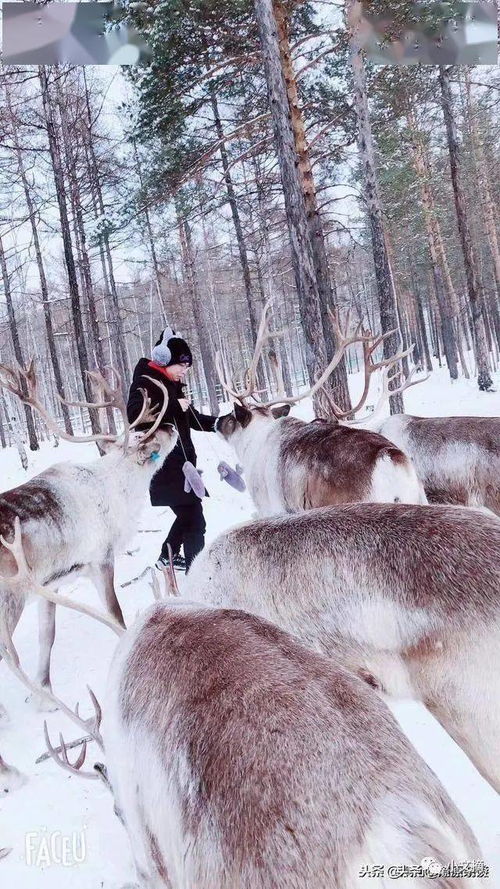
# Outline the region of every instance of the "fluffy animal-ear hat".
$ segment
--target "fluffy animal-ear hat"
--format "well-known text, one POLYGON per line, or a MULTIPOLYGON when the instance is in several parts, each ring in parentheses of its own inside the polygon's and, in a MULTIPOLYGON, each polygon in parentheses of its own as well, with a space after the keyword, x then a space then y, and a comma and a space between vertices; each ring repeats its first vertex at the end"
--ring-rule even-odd
POLYGON ((192 353, 186 341, 180 337, 176 336, 172 328, 166 327, 152 351, 152 359, 157 365, 166 366, 177 364, 184 364, 192 365, 192 353))

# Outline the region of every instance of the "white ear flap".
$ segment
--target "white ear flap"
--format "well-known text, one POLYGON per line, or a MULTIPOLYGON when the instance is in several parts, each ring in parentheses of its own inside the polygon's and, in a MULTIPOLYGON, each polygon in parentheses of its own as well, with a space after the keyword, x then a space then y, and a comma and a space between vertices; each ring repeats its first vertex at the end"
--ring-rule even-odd
POLYGON ((152 351, 152 358, 155 363, 162 366, 167 366, 171 359, 171 352, 167 345, 160 345, 154 347, 152 351))
POLYGON ((163 331, 161 343, 153 348, 152 353, 152 359, 158 364, 162 366, 166 366, 170 363, 171 357, 171 351, 166 343, 174 336, 172 328, 168 327, 163 331))

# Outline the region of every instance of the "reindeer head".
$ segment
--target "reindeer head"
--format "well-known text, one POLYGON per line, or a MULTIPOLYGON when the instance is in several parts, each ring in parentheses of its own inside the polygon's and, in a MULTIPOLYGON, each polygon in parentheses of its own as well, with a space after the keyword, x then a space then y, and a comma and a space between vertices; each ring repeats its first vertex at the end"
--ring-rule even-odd
MULTIPOLYGON (((143 466, 147 464, 151 471, 151 478, 162 466, 165 459, 173 449, 177 441, 178 436, 177 432, 173 426, 165 428, 157 429, 151 437, 145 437, 140 432, 133 431, 129 434, 126 450, 126 456, 135 456, 135 461, 138 465, 143 466)), ((115 447, 121 446, 119 441, 115 447)))
POLYGON ((273 407, 242 405, 238 402, 234 402, 234 407, 232 412, 221 417, 217 421, 215 425, 216 430, 226 441, 230 441, 234 436, 238 436, 252 424, 256 422, 271 421, 285 417, 290 413, 291 406, 288 404, 273 407))

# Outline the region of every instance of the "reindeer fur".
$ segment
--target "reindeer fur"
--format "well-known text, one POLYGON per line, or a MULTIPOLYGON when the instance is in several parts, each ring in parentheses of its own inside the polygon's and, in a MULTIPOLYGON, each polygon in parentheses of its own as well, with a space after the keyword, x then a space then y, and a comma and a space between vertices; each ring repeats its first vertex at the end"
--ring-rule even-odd
POLYGON ((500 706, 500 523, 496 517, 481 511, 457 507, 379 504, 354 504, 246 523, 220 536, 193 561, 184 590, 189 598, 199 597, 217 606, 246 609, 279 625, 316 650, 340 659, 346 666, 389 695, 398 698, 412 696, 422 701, 472 760, 483 776, 500 792, 500 706))
POLYGON ((305 422, 299 419, 284 416, 289 407, 272 411, 265 408, 246 409, 235 404, 235 412, 219 418, 216 428, 223 437, 232 444, 244 468, 249 491, 260 515, 265 516, 286 512, 293 513, 317 507, 359 501, 384 502, 427 503, 424 491, 410 459, 389 441, 376 433, 341 425, 337 420, 305 422))
MULTIPOLYGON (((55 589, 63 580, 83 574, 91 578, 110 613, 123 625, 123 616, 114 589, 114 555, 135 530, 138 516, 145 502, 151 479, 175 444, 177 435, 173 429, 157 430, 153 438, 142 441, 140 435, 132 433, 126 453, 120 445, 115 445, 102 458, 87 464, 67 462, 54 465, 29 481, 0 495, 0 534, 7 539, 13 535, 15 516, 21 520, 23 548, 35 582, 55 589), (157 453, 160 459, 149 459, 157 453)), ((16 564, 14 556, 0 544, 0 606, 3 610, 9 632, 13 634, 30 594, 30 586, 16 580, 16 564)), ((42 686, 51 689, 50 658, 55 635, 55 604, 40 599, 40 642, 38 680, 42 686)), ((0 772, 1 790, 4 773, 0 772)))
POLYGON ((484 506, 500 516, 500 417, 443 417, 429 418, 404 415, 393 415, 383 422, 379 429, 380 433, 386 436, 411 457, 419 476, 423 483, 429 502, 454 504, 468 506, 484 506))
MULTIPOLYGON (((333 659, 311 651, 276 626, 242 611, 207 607, 195 602, 175 601, 153 605, 121 640, 111 670, 104 710, 103 735, 116 808, 127 827, 142 889, 343 889, 362 889, 367 880, 359 875, 364 864, 418 863, 427 856, 443 862, 481 857, 477 843, 464 820, 436 778, 405 737, 382 701, 364 683, 333 659)), ((419 878, 411 881, 417 889, 479 889, 479 880, 419 878)), ((369 879, 375 889, 390 889, 391 879, 369 879)))

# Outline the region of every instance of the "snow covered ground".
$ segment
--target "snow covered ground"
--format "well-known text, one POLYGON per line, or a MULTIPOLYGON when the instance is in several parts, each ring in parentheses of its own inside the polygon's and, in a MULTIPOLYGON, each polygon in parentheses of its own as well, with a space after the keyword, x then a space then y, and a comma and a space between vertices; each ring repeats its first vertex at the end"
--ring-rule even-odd
MULTIPOLYGON (((0 700, 8 710, 12 721, 0 728, 0 753, 29 777, 27 785, 0 800, 0 847, 12 847, 11 853, 0 862, 0 886, 4 889, 119 889, 134 876, 127 838, 113 811, 111 797, 100 782, 89 781, 64 773, 51 760, 35 765, 35 758, 44 751, 43 720, 46 716, 53 740, 61 730, 67 739, 79 736, 76 727, 60 713, 40 714, 26 701, 27 691, 1 664, 0 669, 0 700)), ((488 884, 493 889, 500 887, 500 799, 479 775, 466 757, 422 706, 408 701, 392 708, 408 736, 444 784, 477 835, 492 876, 488 884)), ((108 629, 83 616, 60 607, 57 617, 58 630, 53 656, 54 691, 72 706, 79 700, 85 715, 87 704, 87 682, 101 699, 116 639, 108 629)), ((147 575, 131 585, 119 588, 154 562, 172 518, 171 510, 146 506, 137 533, 117 560, 117 585, 127 624, 152 598, 147 575)), ((429 381, 410 389, 405 396, 407 412, 424 415, 500 415, 500 393, 479 393, 474 383, 461 380, 450 386, 445 368, 436 370, 429 381)), ((219 480, 215 467, 221 458, 234 463, 232 452, 216 437, 195 433, 195 442, 211 497, 204 502, 209 540, 226 528, 251 516, 253 509, 248 493, 240 494, 219 480)), ((29 473, 23 473, 15 450, 0 451, 0 490, 10 489, 55 462, 67 459, 86 462, 97 458, 95 446, 62 443, 57 450, 49 445, 30 457, 29 473)), ((14 637, 26 671, 32 675, 36 672, 37 646, 37 608, 33 603, 25 611, 14 637)), ((81 581, 73 585, 77 597, 98 604, 91 584, 81 581)), ((311 417, 311 405, 304 403, 293 410, 298 416, 311 417)), ((353 389, 359 389, 360 379, 353 379, 353 389)), ((495 382, 500 391, 500 374, 495 382)))

